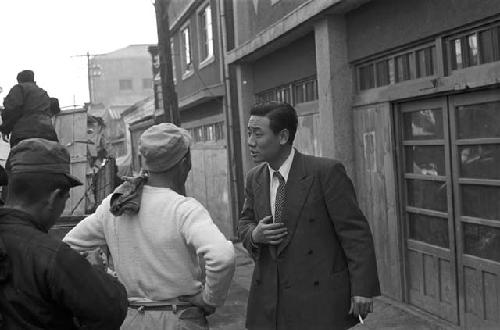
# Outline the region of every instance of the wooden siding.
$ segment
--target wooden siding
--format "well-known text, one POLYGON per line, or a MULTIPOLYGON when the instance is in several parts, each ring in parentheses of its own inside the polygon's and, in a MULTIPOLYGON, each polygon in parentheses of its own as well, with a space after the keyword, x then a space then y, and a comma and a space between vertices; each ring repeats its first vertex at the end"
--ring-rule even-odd
POLYGON ((229 202, 228 179, 227 148, 223 145, 214 145, 213 146, 205 145, 198 146, 194 145, 191 150, 192 164, 192 169, 186 183, 186 191, 187 195, 195 198, 203 205, 207 208, 214 222, 225 236, 229 239, 234 239, 235 237, 229 202))
MULTIPOLYGON (((81 182, 86 183, 86 176, 88 164, 87 161, 87 112, 84 110, 68 110, 62 112, 56 116, 55 123, 55 127, 60 143, 68 149, 71 157, 71 174, 80 179, 81 182)), ((67 202, 63 215, 81 215, 85 214, 85 200, 84 195, 87 188, 85 184, 84 185, 72 188, 70 192, 70 197, 67 202)))
POLYGON ((370 224, 373 233, 378 265, 378 269, 382 292, 389 297, 402 301, 403 293, 400 240, 397 207, 394 159, 392 123, 391 116, 391 107, 389 103, 384 103, 366 107, 355 108, 353 120, 354 124, 354 153, 356 189, 360 205, 370 224))

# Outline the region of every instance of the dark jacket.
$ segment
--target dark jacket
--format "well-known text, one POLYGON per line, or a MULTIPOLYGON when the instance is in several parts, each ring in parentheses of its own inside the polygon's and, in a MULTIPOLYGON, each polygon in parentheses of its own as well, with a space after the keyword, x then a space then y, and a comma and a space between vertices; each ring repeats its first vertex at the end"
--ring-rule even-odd
POLYGON ((51 101, 46 91, 39 87, 34 83, 21 83, 14 86, 4 100, 4 106, 5 108, 2 112, 2 123, 0 127, 0 132, 7 134, 11 134, 10 139, 11 148, 21 141, 28 138, 42 138, 53 141, 58 141, 56 132, 52 124, 51 101))
POLYGON ((304 155, 296 152, 286 185, 286 200, 282 217, 289 233, 277 248, 251 243, 251 233, 259 220, 271 214, 269 184, 270 177, 267 164, 261 164, 250 171, 247 176, 244 205, 238 227, 239 237, 256 262, 249 295, 246 325, 249 329, 270 330, 293 330, 312 329, 319 330, 346 329, 357 323, 357 319, 348 314, 352 296, 372 297, 380 294, 375 255, 371 232, 368 223, 358 206, 353 186, 342 165, 334 160, 304 155))
POLYGON ((14 209, 0 208, 0 310, 4 324, 0 329, 49 329, 53 330, 86 329, 118 329, 126 315, 127 309, 127 297, 125 288, 116 280, 107 274, 94 268, 81 256, 64 243, 49 236, 35 221, 29 214, 14 209))

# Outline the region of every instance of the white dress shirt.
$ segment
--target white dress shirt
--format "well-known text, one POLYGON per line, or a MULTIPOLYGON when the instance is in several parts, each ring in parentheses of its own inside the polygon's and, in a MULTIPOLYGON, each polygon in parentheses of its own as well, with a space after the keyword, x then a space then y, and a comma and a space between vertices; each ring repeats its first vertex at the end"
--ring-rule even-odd
MULTIPOLYGON (((273 218, 274 223, 275 211, 275 204, 277 191, 279 184, 279 179, 273 176, 274 171, 268 163, 268 167, 270 174, 270 201, 271 211, 273 218)), ((281 174, 284 179, 285 183, 288 181, 288 177, 295 153, 295 149, 292 147, 290 154, 281 166, 277 171, 281 174)))

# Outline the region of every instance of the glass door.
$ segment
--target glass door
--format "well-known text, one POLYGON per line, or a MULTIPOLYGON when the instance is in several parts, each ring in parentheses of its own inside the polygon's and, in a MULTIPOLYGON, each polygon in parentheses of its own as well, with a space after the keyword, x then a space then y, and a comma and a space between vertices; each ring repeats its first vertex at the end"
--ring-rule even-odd
POLYGON ((450 97, 450 120, 452 151, 452 160, 456 223, 458 273, 461 323, 468 329, 500 329, 500 89, 483 92, 479 92, 450 97))
POLYGON ((447 99, 443 97, 430 100, 404 103, 400 105, 398 115, 398 126, 401 139, 400 165, 404 200, 402 209, 405 247, 405 272, 407 287, 407 298, 408 302, 424 310, 454 323, 458 323, 455 244, 452 189, 448 123, 447 99))

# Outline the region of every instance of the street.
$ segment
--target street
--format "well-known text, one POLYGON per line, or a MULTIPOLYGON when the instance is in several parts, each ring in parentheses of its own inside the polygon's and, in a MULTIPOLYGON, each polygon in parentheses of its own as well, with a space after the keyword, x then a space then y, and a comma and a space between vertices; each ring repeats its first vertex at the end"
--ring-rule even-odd
MULTIPOLYGON (((244 329, 247 300, 251 279, 254 264, 247 254, 241 243, 235 243, 235 250, 237 255, 236 266, 236 270, 226 303, 223 307, 219 308, 215 314, 209 317, 210 327, 213 330, 235 330, 244 329)), ((367 329, 415 330, 440 330, 451 329, 441 324, 437 324, 431 320, 427 320, 420 316, 390 304, 388 300, 383 298, 376 298, 374 305, 374 313, 370 314, 365 321, 364 325, 359 324, 352 329, 360 330, 367 329)), ((311 326, 311 330, 315 327, 311 326)))

